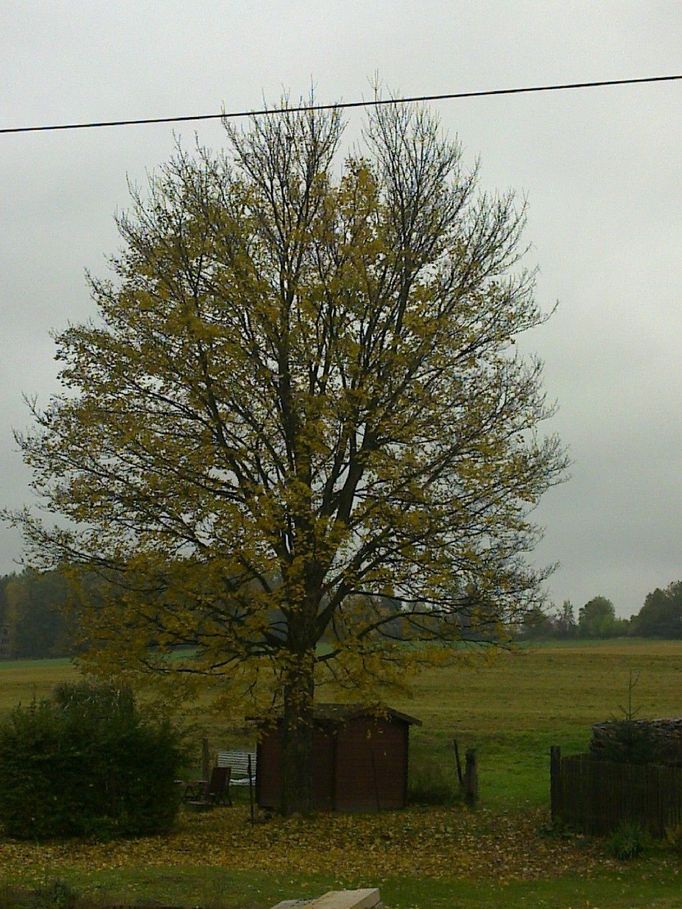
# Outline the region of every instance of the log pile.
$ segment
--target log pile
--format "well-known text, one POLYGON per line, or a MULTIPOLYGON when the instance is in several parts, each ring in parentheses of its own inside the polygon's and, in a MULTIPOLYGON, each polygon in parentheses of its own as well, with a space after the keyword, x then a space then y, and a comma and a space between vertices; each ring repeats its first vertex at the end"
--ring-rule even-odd
POLYGON ((636 763, 649 763, 682 766, 682 717, 647 720, 617 720, 596 724, 592 728, 592 736, 589 747, 590 754, 596 759, 636 763))

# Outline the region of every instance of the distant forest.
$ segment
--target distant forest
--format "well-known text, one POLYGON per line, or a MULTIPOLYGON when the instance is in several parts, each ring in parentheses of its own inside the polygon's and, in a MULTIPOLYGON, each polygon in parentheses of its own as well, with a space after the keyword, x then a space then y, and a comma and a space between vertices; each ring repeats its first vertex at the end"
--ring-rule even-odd
MULTIPOLYGON (((22 572, 0 576, 0 659, 26 659, 71 656, 75 651, 74 619, 67 617, 68 586, 66 579, 57 571, 40 573, 28 569, 22 572)), ((517 631, 519 639, 588 639, 630 636, 672 639, 682 639, 682 581, 675 581, 663 589, 659 588, 648 594, 640 611, 629 619, 616 618, 614 604, 604 596, 597 596, 576 611, 570 601, 546 611, 537 608, 529 612, 517 631)))
POLYGON ((29 569, 22 572, 0 576, 0 658, 8 659, 60 657, 74 655, 74 637, 71 625, 65 614, 68 595, 67 581, 59 572, 38 573, 29 569))
POLYGON ((682 581, 671 582, 665 589, 657 588, 647 595, 640 611, 629 619, 617 618, 613 602, 603 596, 596 596, 578 610, 577 617, 573 604, 567 600, 558 608, 547 611, 536 608, 528 613, 519 630, 519 636, 526 639, 545 639, 549 638, 568 639, 574 638, 595 639, 625 636, 671 639, 682 639, 682 581))

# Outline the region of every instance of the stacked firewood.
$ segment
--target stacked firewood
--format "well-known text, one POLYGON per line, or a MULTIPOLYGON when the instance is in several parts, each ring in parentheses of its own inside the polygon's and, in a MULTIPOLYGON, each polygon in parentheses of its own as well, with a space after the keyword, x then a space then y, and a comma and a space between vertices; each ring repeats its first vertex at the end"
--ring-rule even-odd
POLYGON ((589 747, 590 752, 595 759, 636 763, 650 763, 682 766, 682 717, 648 720, 636 719, 617 720, 596 724, 592 728, 592 736, 589 747))

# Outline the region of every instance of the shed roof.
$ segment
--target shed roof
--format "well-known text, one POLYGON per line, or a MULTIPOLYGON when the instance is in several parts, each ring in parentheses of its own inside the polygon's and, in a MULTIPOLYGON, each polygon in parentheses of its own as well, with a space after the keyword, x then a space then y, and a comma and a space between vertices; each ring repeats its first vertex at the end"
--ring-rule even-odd
MULTIPOLYGON (((361 716, 375 716, 379 717, 386 716, 403 721, 409 724, 421 725, 421 720, 386 706, 369 706, 357 703, 316 703, 313 708, 313 719, 318 722, 333 725, 342 725, 351 719, 361 716)), ((257 722, 267 722, 269 718, 252 718, 257 722)), ((282 714, 281 709, 274 714, 276 719, 281 719, 282 714)))

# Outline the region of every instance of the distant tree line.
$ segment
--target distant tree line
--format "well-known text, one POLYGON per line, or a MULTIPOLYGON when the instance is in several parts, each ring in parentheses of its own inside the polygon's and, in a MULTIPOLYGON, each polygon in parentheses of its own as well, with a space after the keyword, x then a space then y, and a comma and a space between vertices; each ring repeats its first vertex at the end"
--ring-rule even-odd
POLYGON ((644 604, 638 613, 627 619, 617 617, 613 603, 604 596, 596 596, 579 609, 576 617, 575 608, 569 600, 565 600, 560 607, 553 607, 550 612, 537 607, 527 613, 519 630, 519 637, 523 639, 599 639, 622 636, 629 636, 674 639, 682 639, 682 581, 671 582, 665 589, 657 588, 646 596, 644 604))
POLYGON ((74 652, 74 638, 72 624, 65 614, 68 596, 67 580, 57 571, 41 573, 28 569, 22 572, 0 576, 0 657, 7 659, 27 659, 69 656, 74 652))
MULTIPOLYGON (((0 576, 0 659, 30 659, 69 656, 75 653, 75 629, 71 610, 66 609, 69 596, 67 580, 57 571, 39 572, 28 569, 22 572, 0 576)), ((569 600, 547 611, 537 606, 528 612, 518 630, 518 638, 531 640, 546 639, 601 639, 622 636, 631 636, 682 640, 682 581, 675 581, 663 589, 657 588, 647 595, 640 611, 629 619, 617 618, 613 602, 601 595, 593 598, 577 610, 569 600)), ((382 608, 389 609, 391 598, 382 598, 382 608)), ((468 638, 467 629, 462 627, 462 637, 468 638)), ((395 621, 400 622, 400 615, 397 611, 395 621)), ((480 628, 476 637, 481 638, 480 628)))
POLYGON ((643 606, 639 613, 631 618, 632 633, 639 636, 678 639, 682 639, 682 580, 670 583, 665 589, 657 588, 647 595, 643 606))

